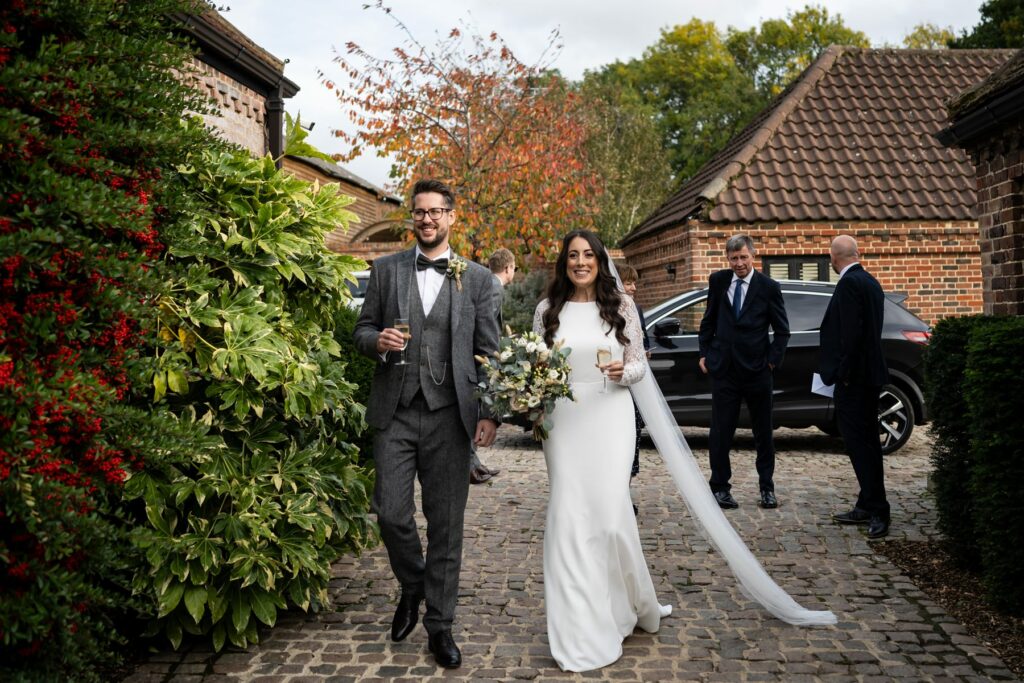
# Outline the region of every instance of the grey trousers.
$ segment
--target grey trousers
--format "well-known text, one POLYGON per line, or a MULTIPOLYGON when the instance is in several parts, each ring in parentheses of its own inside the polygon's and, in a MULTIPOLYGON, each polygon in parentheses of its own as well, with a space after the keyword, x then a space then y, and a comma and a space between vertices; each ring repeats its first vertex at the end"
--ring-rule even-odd
POLYGON ((423 592, 426 599, 425 628, 431 635, 451 628, 457 601, 462 552, 464 513, 468 495, 470 443, 460 417, 459 406, 455 404, 431 412, 420 393, 408 407, 398 406, 391 424, 375 435, 376 482, 373 503, 392 570, 405 591, 423 592), (418 478, 421 485, 422 507, 427 523, 427 545, 425 558, 415 521, 414 482, 418 478))

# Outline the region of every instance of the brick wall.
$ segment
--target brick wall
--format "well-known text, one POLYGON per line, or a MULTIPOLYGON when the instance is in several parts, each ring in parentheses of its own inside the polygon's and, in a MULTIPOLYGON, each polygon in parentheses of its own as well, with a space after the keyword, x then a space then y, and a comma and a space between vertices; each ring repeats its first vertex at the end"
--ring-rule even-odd
POLYGON ((266 101, 263 96, 197 59, 193 59, 194 78, 200 90, 219 105, 221 116, 204 116, 206 123, 220 133, 223 138, 247 149, 256 157, 263 157, 269 150, 268 132, 265 125, 266 101))
POLYGON ((983 278, 984 313, 998 315, 1024 315, 1024 123, 1018 123, 987 139, 983 143, 968 150, 975 164, 978 200, 980 259, 983 278))
POLYGON ((373 242, 349 243, 335 247, 330 247, 336 251, 363 259, 371 264, 375 259, 411 248, 412 242, 405 242, 396 241, 392 242, 373 242))
POLYGON ((982 285, 977 226, 970 222, 799 224, 770 224, 739 226, 724 226, 691 221, 685 226, 678 226, 627 246, 624 251, 628 262, 638 269, 641 277, 637 298, 642 306, 649 306, 679 293, 704 286, 711 272, 728 266, 724 252, 725 241, 733 234, 744 232, 751 236, 758 250, 757 267, 761 269, 761 256, 827 255, 831 239, 840 234, 850 234, 857 239, 865 268, 875 276, 886 291, 896 291, 908 294, 906 306, 931 325, 942 317, 979 313, 982 309, 982 285), (669 264, 675 265, 676 275, 673 282, 665 268, 669 264))
POLYGON ((403 242, 393 239, 394 233, 386 229, 394 224, 390 219, 399 207, 394 201, 380 198, 377 193, 355 184, 324 173, 319 169, 292 157, 284 157, 281 168, 297 177, 310 182, 317 180, 321 185, 330 184, 341 184, 341 192, 356 199, 346 208, 356 214, 359 220, 351 223, 347 228, 341 227, 325 236, 326 247, 340 253, 350 254, 371 262, 378 257, 401 250, 406 247, 403 242), (352 243, 352 239, 368 228, 379 225, 382 229, 368 241, 361 240, 357 243, 352 243))

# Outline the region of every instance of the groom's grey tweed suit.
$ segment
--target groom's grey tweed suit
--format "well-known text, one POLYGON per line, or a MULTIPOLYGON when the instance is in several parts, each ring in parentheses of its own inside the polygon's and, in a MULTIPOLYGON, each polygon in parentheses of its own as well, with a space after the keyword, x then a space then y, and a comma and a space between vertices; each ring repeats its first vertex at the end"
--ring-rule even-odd
POLYGON ((464 511, 468 494, 470 445, 479 418, 486 417, 473 391, 483 376, 473 355, 489 356, 497 350, 499 333, 495 312, 500 291, 489 270, 471 261, 461 276, 462 290, 448 277, 428 315, 424 315, 415 271, 415 249, 375 260, 362 309, 354 331, 354 343, 362 353, 378 361, 371 387, 366 416, 369 424, 378 430, 374 443, 376 482, 373 505, 393 570, 404 590, 425 592, 427 608, 423 623, 430 634, 450 629, 457 600, 462 551, 464 511), (379 332, 400 317, 410 320, 412 338, 405 353, 410 366, 396 366, 400 353, 391 351, 385 363, 375 349, 379 332), (423 512, 427 520, 428 543, 425 560, 414 518, 414 480, 418 477, 421 484, 423 512))

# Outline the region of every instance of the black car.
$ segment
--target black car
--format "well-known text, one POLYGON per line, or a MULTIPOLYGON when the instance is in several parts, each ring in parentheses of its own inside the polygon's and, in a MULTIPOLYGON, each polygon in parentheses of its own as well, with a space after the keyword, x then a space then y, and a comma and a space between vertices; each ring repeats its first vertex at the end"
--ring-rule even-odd
MULTIPOLYGON (((651 369, 679 425, 708 427, 711 419, 711 379, 699 369, 698 329, 707 304, 707 288, 685 293, 645 310, 646 325, 651 342, 651 369)), ((774 425, 786 427, 817 427, 831 435, 838 435, 832 399, 811 392, 812 376, 817 367, 819 354, 819 326, 835 287, 833 283, 780 280, 792 335, 781 367, 776 370, 774 378, 774 425)), ((884 454, 891 453, 905 444, 915 425, 928 422, 923 393, 923 350, 930 337, 930 327, 901 305, 906 295, 886 294, 882 342, 891 382, 883 388, 879 400, 879 429, 884 454)), ((749 416, 744 405, 740 418, 740 427, 749 427, 749 416)))

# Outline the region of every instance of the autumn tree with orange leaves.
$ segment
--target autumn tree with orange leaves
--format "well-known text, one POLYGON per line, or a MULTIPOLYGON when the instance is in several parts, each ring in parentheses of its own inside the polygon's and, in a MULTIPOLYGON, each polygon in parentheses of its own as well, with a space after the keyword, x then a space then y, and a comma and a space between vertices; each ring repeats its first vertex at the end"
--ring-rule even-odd
POLYGON ((407 37, 406 46, 395 48, 389 58, 372 56, 353 42, 347 43, 347 55, 334 58, 350 82, 346 88, 320 73, 321 82, 335 91, 356 132, 334 131, 350 148, 338 161, 353 160, 369 146, 394 159, 390 175, 404 191, 420 178, 433 176, 450 184, 457 193, 459 222, 450 239, 455 250, 480 261, 501 245, 520 255, 547 258, 558 252, 560 236, 570 229, 593 226, 594 200, 600 184, 586 164, 583 148, 587 136, 578 96, 561 76, 546 69, 557 48, 558 32, 553 32, 540 59, 531 66, 520 61, 498 34, 468 36, 456 27, 432 49, 425 46, 379 1, 374 7, 390 15, 407 37))

